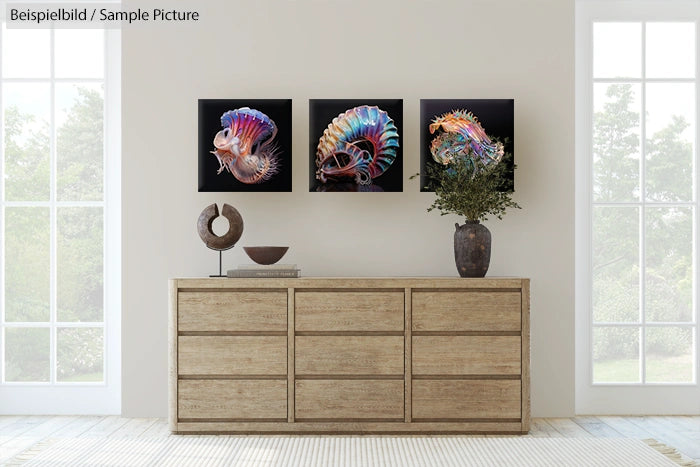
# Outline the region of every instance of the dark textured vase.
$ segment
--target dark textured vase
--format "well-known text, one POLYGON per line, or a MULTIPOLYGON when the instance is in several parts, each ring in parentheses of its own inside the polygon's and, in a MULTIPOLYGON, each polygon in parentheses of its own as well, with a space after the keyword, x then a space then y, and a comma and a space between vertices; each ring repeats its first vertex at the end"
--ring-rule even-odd
POLYGON ((455 224, 456 230, 454 237, 454 243, 455 261, 457 269, 461 277, 484 277, 489 267, 490 262, 491 244, 491 235, 488 229, 477 221, 468 221, 463 225, 455 224))

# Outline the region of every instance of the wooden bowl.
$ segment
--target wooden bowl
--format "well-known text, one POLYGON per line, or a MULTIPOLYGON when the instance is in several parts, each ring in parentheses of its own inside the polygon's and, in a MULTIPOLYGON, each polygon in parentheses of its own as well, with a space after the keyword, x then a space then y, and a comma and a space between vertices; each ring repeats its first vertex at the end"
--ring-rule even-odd
POLYGON ((289 248, 288 246, 250 246, 243 248, 247 255, 256 263, 264 265, 269 265, 278 262, 285 254, 289 248))

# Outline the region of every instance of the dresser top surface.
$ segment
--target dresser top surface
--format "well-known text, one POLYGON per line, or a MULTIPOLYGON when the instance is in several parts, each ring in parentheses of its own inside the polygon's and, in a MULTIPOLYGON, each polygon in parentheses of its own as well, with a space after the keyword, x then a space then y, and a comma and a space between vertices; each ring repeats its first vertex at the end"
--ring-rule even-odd
POLYGON ((350 289, 357 288, 377 289, 396 288, 438 288, 481 289, 520 289, 529 286, 529 279, 516 277, 497 277, 475 278, 443 277, 303 277, 299 278, 181 278, 171 279, 169 283, 178 288, 199 288, 222 289, 253 288, 346 288, 350 289))

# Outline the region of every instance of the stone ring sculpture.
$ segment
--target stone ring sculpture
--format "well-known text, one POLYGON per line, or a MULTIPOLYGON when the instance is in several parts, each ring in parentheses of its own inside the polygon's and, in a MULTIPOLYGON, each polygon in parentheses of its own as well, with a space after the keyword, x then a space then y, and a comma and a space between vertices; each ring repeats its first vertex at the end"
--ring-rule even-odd
POLYGON ((219 216, 218 206, 214 203, 206 207, 201 213, 198 219, 197 225, 199 236, 209 249, 220 251, 219 271, 219 275, 210 277, 226 277, 222 275, 221 252, 232 248, 242 235, 243 229, 243 220, 239 212, 233 207, 224 203, 221 213, 229 222, 229 227, 227 232, 223 235, 219 236, 214 233, 212 228, 214 220, 219 216))

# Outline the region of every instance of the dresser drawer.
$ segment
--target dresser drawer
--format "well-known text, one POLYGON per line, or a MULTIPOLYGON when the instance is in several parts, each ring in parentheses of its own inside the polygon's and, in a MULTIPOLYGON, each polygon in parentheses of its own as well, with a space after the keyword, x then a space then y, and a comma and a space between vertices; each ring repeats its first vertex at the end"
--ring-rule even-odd
POLYGON ((296 292, 295 297, 295 327, 297 331, 404 331, 404 293, 389 291, 367 292, 332 292, 296 292))
POLYGON ((412 374, 417 375, 520 375, 521 369, 521 338, 517 336, 414 336, 412 342, 412 374))
POLYGON ((404 375, 404 338, 400 336, 297 336, 295 342, 295 374, 300 375, 404 375))
POLYGON ((414 420, 427 419, 519 419, 521 415, 521 380, 412 380, 412 416, 414 420))
POLYGON ((179 292, 178 297, 178 331, 184 331, 287 331, 287 293, 276 291, 256 291, 254 292, 179 292))
POLYGON ((287 338, 283 336, 178 336, 178 375, 287 375, 287 338))
POLYGON ((287 382, 282 380, 180 380, 178 384, 178 416, 179 420, 186 419, 272 419, 287 422, 287 382))
POLYGON ((412 292, 412 331, 514 331, 519 332, 521 328, 521 292, 507 292, 497 291, 493 292, 445 291, 412 292))
POLYGON ((404 407, 404 385, 402 380, 297 380, 295 384, 295 416, 296 420, 313 419, 344 419, 348 420, 367 419, 379 420, 386 419, 403 421, 404 407))

